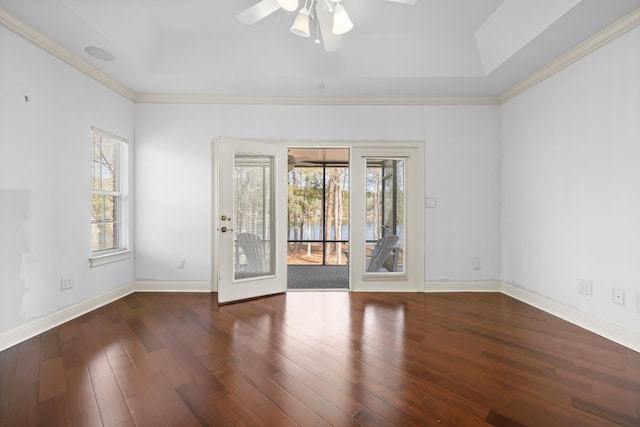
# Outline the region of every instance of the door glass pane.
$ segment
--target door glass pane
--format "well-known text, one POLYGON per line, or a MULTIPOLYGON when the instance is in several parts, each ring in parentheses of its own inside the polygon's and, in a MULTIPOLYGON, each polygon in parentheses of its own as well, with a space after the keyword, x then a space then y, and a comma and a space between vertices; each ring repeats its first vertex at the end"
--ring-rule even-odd
POLYGON ((405 223, 404 198, 405 166, 404 160, 390 159, 379 159, 367 158, 366 163, 366 169, 365 258, 365 271, 371 273, 403 272, 404 268, 403 256, 404 250, 405 223))
POLYGON ((244 155, 236 154, 234 166, 234 215, 233 222, 235 239, 234 252, 234 279, 240 279, 274 275, 276 263, 275 257, 274 204, 272 191, 274 179, 274 157, 263 155, 244 155))

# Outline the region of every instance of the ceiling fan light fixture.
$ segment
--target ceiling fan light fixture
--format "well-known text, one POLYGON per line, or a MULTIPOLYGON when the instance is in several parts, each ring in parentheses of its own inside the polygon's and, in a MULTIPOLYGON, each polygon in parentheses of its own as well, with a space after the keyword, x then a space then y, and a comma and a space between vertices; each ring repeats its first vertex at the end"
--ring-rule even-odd
POLYGON ((309 11, 304 7, 300 9, 290 30, 292 33, 301 37, 306 37, 304 38, 310 37, 309 24, 309 11))
POLYGON ((332 33, 336 35, 341 35, 346 33, 352 29, 354 25, 350 19, 344 7, 341 3, 337 3, 334 8, 333 17, 333 22, 332 33))
MULTIPOLYGON (((353 29, 354 25, 343 5, 343 0, 257 0, 257 2, 237 15, 237 19, 243 24, 252 25, 272 14, 281 10, 290 11, 298 11, 290 28, 291 33, 300 37, 312 39, 315 44, 324 46, 324 51, 328 53, 337 51, 342 45, 342 36, 353 29), (311 20, 315 21, 316 33, 311 37, 311 20)), ((419 0, 386 0, 410 5, 415 3, 419 0)))
POLYGON ((298 0, 277 0, 278 5, 283 9, 287 11, 293 11, 297 9, 298 5, 298 0))

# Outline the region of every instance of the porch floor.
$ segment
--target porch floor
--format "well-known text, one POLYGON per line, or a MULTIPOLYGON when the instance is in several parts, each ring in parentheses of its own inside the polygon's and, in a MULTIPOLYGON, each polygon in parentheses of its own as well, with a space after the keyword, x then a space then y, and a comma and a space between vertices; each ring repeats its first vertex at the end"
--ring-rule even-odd
POLYGON ((349 289, 348 265, 288 265, 288 289, 349 289))

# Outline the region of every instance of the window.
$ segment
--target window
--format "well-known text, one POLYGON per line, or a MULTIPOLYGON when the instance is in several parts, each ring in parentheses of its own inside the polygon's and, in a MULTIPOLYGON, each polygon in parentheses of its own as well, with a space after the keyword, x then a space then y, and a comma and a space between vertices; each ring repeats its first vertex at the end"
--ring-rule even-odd
POLYGON ((91 213, 91 236, 92 266, 119 260, 112 257, 103 257, 116 253, 120 254, 128 250, 127 215, 127 190, 128 147, 127 140, 92 127, 91 139, 92 145, 92 158, 91 162, 92 170, 91 184, 92 188, 91 213), (102 259, 102 262, 94 262, 94 259, 102 259))

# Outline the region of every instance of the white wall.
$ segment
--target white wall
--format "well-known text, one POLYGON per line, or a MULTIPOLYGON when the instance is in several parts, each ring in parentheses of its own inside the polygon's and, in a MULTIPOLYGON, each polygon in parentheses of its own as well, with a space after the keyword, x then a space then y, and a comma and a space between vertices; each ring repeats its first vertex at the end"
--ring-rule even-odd
POLYGON ((640 293, 640 77, 640 28, 636 28, 502 106, 502 211, 502 277, 505 281, 596 317, 640 333, 640 316, 636 299, 640 293), (593 281, 592 297, 577 294, 578 279, 593 281), (626 294, 626 306, 612 304, 612 288, 622 288, 626 294))
POLYGON ((640 28, 635 29, 501 106, 368 106, 134 105, 100 84, 0 26, 0 321, 0 334, 128 284, 135 278, 166 281, 210 281, 211 139, 220 136, 271 139, 382 139, 425 140, 426 196, 437 198, 437 208, 426 210, 425 280, 433 282, 503 281, 631 331, 640 332, 640 168, 637 161, 640 154, 640 28), (130 260, 89 268, 90 242, 90 155, 89 130, 93 125, 129 139, 136 153, 136 265, 130 260), (579 278, 593 282, 593 296, 577 295, 579 278), (610 301, 613 287, 625 290, 626 305, 615 305, 610 301), (74 275, 75 288, 60 292, 60 277, 74 275), (471 259, 482 259, 482 271, 472 271, 471 259), (185 269, 177 269, 179 258, 186 258, 185 269))
POLYGON ((0 157, 1 161, 0 174, 0 334, 52 313, 102 294, 130 282, 134 276, 133 259, 95 268, 89 268, 90 244, 90 127, 96 126, 133 141, 133 107, 131 103, 83 74, 0 26, 0 157), (60 292, 60 278, 69 275, 74 276, 75 288, 60 292))
POLYGON ((425 140, 426 193, 437 198, 437 208, 426 211, 426 250, 425 271, 427 280, 444 281, 498 280, 499 276, 499 106, 430 106, 408 107, 378 106, 308 106, 176 105, 138 104, 136 108, 136 276, 142 280, 187 281, 211 281, 211 140, 217 136, 266 139, 316 139, 425 140), (473 271, 472 257, 482 258, 482 271, 473 271), (185 269, 178 269, 179 258, 186 258, 185 269))

